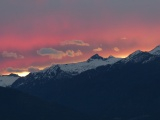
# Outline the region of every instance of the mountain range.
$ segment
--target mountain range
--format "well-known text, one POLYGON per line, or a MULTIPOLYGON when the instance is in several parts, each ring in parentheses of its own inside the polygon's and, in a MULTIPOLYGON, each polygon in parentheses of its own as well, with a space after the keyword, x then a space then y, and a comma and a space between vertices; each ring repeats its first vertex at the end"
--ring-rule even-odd
MULTIPOLYGON (((28 86, 26 85, 29 84, 29 87, 36 85, 37 85, 36 81, 37 82, 38 80, 38 84, 39 84, 43 84, 48 81, 53 80, 55 81, 61 79, 65 79, 72 78, 85 72, 91 70, 95 70, 100 67, 116 66, 116 64, 138 63, 145 64, 153 61, 157 59, 159 59, 160 53, 160 46, 158 46, 152 50, 148 52, 145 52, 138 50, 129 55, 128 57, 124 58, 118 58, 111 56, 107 57, 109 58, 104 58, 96 54, 91 57, 86 61, 77 63, 65 64, 60 64, 54 65, 38 72, 31 73, 25 77, 21 78, 19 78, 16 82, 12 82, 15 84, 11 85, 19 88, 24 86, 28 86)), ((13 76, 16 77, 18 76, 13 76)))
POLYGON ((6 120, 22 120, 20 119, 26 120, 30 119, 31 120, 75 120, 160 120, 160 49, 160 45, 151 50, 150 52, 137 50, 125 58, 118 58, 111 56, 104 58, 96 54, 92 56, 87 60, 83 62, 68 64, 60 64, 54 65, 43 70, 38 72, 31 73, 25 77, 21 77, 15 74, 6 75, 0 76, 0 93, 1 97, 0 101, 1 105, 0 114, 1 119, 6 120))
POLYGON ((86 61, 78 63, 68 64, 62 64, 54 65, 39 72, 31 73, 24 78, 20 78, 14 82, 11 86, 11 88, 19 90, 31 95, 35 96, 41 99, 51 103, 57 103, 80 112, 81 113, 87 114, 90 116, 94 116, 100 119, 115 120, 159 120, 160 116, 160 64, 160 46, 158 46, 149 52, 137 50, 125 58, 116 58, 112 56, 105 58, 102 57, 97 54, 94 55, 86 61))

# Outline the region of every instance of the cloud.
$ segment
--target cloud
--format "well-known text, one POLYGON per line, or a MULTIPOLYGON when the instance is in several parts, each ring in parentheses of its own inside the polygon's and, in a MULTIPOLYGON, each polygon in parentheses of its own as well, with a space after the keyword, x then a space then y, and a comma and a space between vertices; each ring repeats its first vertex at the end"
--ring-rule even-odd
POLYGON ((28 70, 30 72, 36 72, 41 71, 37 68, 33 67, 29 67, 28 70))
POLYGON ((28 68, 17 68, 9 67, 4 70, 8 73, 18 73, 31 72, 36 72, 41 71, 37 68, 32 66, 28 68))
POLYGON ((26 70, 22 69, 9 67, 5 69, 7 70, 5 71, 12 73, 17 73, 24 72, 26 70))
POLYGON ((42 48, 36 52, 38 53, 38 54, 42 56, 50 56, 51 58, 60 59, 61 59, 66 56, 73 57, 82 55, 82 52, 79 50, 76 52, 72 50, 67 50, 66 52, 57 50, 56 49, 48 48, 42 48))
POLYGON ((24 56, 16 54, 18 53, 11 52, 3 51, 2 56, 6 58, 12 58, 19 59, 23 59, 24 57, 24 56))
POLYGON ((72 50, 67 50, 66 53, 66 55, 70 57, 81 56, 83 53, 79 50, 76 52, 75 52, 72 50))
POLYGON ((85 41, 79 40, 72 40, 70 41, 65 41, 60 44, 63 45, 72 45, 85 46, 91 46, 89 44, 84 42, 85 41))
POLYGON ((115 50, 113 51, 119 52, 121 50, 117 47, 112 48, 115 50))
POLYGON ((103 49, 99 47, 95 49, 93 49, 94 52, 98 52, 103 51, 103 49))
POLYGON ((65 56, 66 56, 65 52, 56 50, 57 49, 47 48, 42 48, 36 52, 38 53, 38 54, 42 56, 47 56, 48 55, 52 58, 60 59, 65 56))

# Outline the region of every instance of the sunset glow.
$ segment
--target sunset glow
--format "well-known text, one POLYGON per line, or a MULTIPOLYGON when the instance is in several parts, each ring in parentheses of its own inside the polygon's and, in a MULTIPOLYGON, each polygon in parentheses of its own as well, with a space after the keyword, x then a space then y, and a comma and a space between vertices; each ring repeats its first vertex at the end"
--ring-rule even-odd
POLYGON ((0 13, 1 17, 0 24, 0 74, 18 73, 20 76, 24 76, 31 72, 36 71, 50 65, 59 63, 69 63, 87 60, 91 56, 97 53, 104 57, 112 55, 116 57, 126 57, 131 53, 138 49, 145 51, 151 50, 151 49, 160 44, 160 11, 160 1, 156 0, 145 0, 137 1, 139 0, 129 1, 123 0, 119 1, 115 0, 86 0, 75 0, 77 1, 69 0, 28 0, 24 1, 14 0, 15 1, 6 0, 0 2, 0 13))
POLYGON ((19 73, 14 73, 17 74, 22 77, 23 77, 29 74, 29 72, 23 72, 19 73))

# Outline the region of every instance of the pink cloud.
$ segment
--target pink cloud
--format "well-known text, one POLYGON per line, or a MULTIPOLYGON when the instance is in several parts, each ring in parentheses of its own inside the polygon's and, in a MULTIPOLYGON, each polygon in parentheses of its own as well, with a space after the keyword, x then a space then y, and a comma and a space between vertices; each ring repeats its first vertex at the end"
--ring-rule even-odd
POLYGON ((69 41, 65 41, 61 42, 61 45, 72 45, 85 46, 90 46, 89 43, 85 43, 84 41, 80 40, 67 40, 69 41))
POLYGON ((71 57, 80 56, 84 54, 79 50, 75 52, 72 50, 67 50, 66 53, 67 56, 71 57))
POLYGON ((103 49, 99 47, 92 50, 95 52, 99 52, 104 50, 103 49))

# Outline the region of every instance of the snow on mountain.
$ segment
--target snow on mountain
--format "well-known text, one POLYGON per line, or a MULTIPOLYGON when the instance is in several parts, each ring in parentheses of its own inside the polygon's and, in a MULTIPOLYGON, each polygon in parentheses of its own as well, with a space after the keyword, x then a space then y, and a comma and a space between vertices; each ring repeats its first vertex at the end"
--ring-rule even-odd
POLYGON ((104 58, 96 54, 86 61, 77 63, 65 64, 60 64, 54 65, 38 72, 31 73, 25 77, 23 78, 19 78, 13 85, 14 87, 18 87, 30 85, 27 87, 29 87, 33 86, 37 84, 41 84, 42 85, 51 80, 55 80, 63 79, 72 78, 72 77, 77 75, 88 70, 95 69, 98 67, 108 65, 114 64, 115 63, 122 59, 123 58, 116 58, 112 56, 108 57, 109 58, 104 58))
POLYGON ((112 56, 111 58, 111 56, 107 58, 104 58, 100 56, 97 54, 91 57, 91 58, 84 62, 75 63, 69 64, 65 64, 55 65, 40 72, 46 73, 44 72, 48 71, 56 73, 54 72, 56 72, 58 68, 65 72, 69 74, 76 75, 81 73, 87 70, 94 69, 100 66, 102 66, 116 63, 117 62, 122 59, 120 58, 116 58, 112 56))
POLYGON ((138 50, 134 52, 124 59, 121 60, 121 62, 126 63, 130 62, 135 63, 146 63, 152 60, 154 60, 153 57, 154 59, 154 55, 150 54, 149 52, 145 52, 138 50))
POLYGON ((87 60, 89 62, 95 60, 101 60, 105 59, 97 54, 96 54, 94 55, 87 60))
POLYGON ((12 85, 19 77, 11 76, 0 76, 0 86, 3 87, 7 87, 12 85))
POLYGON ((138 50, 134 52, 128 56, 128 58, 132 58, 137 55, 143 52, 140 50, 138 50))
POLYGON ((152 50, 148 52, 151 54, 156 55, 160 55, 160 45, 156 47, 152 50))
POLYGON ((126 63, 134 59, 137 55, 142 53, 142 51, 138 50, 134 52, 124 59, 120 60, 125 63, 126 63))

